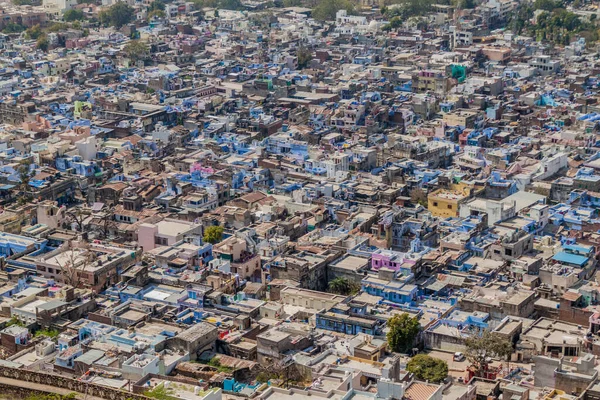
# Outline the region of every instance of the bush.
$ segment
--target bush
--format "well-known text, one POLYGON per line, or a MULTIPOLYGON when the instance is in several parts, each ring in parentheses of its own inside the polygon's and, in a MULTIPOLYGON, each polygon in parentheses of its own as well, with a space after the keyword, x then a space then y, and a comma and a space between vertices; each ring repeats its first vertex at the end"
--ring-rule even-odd
POLYGON ((407 365, 407 370, 415 375, 418 379, 435 383, 438 383, 444 380, 448 375, 448 366, 445 361, 423 354, 419 354, 410 360, 407 365))
POLYGON ((84 15, 83 11, 75 9, 70 9, 65 12, 63 16, 63 19, 68 22, 83 20, 85 19, 85 15, 84 15))
POLYGON ((14 326, 25 327, 25 325, 20 319, 15 316, 12 316, 10 320, 7 322, 6 327, 14 326))
POLYGON ((52 339, 58 337, 60 333, 58 330, 54 329, 44 329, 37 331, 34 336, 37 337, 47 337, 52 339))

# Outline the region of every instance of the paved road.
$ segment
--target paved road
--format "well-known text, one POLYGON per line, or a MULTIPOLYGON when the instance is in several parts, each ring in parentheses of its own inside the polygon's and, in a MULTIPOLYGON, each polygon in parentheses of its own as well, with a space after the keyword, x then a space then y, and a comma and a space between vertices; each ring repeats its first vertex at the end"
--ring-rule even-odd
POLYGON ((67 395, 71 393, 76 393, 76 398, 83 400, 103 400, 103 399, 96 397, 88 395, 86 399, 85 394, 74 392, 67 389, 59 388, 48 385, 40 384, 32 382, 28 382, 2 377, 0 377, 0 385, 6 385, 10 386, 36 390, 63 395, 67 395))

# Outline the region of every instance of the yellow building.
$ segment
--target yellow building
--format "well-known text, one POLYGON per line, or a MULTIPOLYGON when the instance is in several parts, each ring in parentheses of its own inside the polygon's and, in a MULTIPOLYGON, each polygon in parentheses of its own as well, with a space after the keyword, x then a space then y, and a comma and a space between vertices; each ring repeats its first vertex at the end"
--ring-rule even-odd
POLYGON ((452 87, 450 78, 447 77, 445 72, 441 70, 423 70, 413 74, 412 77, 412 91, 415 93, 420 93, 433 92, 440 95, 447 94, 452 87))
POLYGON ((472 196, 473 187, 463 183, 453 184, 449 189, 439 189, 432 192, 428 195, 428 209, 433 215, 446 218, 451 217, 455 217, 459 215, 459 211, 460 205, 472 196))
POLYGON ((450 126, 459 126, 471 129, 475 127, 475 123, 480 115, 480 112, 475 110, 461 109, 444 114, 443 118, 443 122, 450 126))
POLYGON ((0 214, 0 231, 3 232, 15 234, 21 234, 21 228, 24 223, 25 219, 25 213, 20 213, 6 210, 0 214))

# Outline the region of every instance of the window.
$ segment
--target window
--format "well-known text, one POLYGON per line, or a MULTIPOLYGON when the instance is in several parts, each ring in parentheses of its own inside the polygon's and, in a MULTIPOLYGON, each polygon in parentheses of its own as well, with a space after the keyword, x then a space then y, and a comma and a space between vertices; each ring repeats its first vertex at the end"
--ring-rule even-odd
POLYGON ((453 208, 451 204, 449 204, 448 203, 447 208, 451 210, 453 208))
POLYGON ((505 255, 510 256, 512 256, 512 250, 510 249, 505 249, 505 255))
POLYGON ((433 206, 436 207, 438 206, 438 203, 437 202, 433 202, 433 206))

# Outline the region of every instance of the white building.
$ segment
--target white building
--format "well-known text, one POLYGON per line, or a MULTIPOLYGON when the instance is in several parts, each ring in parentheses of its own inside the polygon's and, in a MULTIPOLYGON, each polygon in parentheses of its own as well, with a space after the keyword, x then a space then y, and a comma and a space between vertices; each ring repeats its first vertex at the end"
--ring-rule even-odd
POLYGON ((73 6, 78 4, 76 0, 43 0, 42 4, 45 11, 47 15, 51 15, 55 17, 60 18, 65 11, 70 10, 73 6))
POLYGON ((138 380, 150 374, 164 374, 165 372, 164 362, 158 355, 144 354, 135 354, 124 362, 122 368, 123 376, 127 379, 134 380, 138 380))
POLYGON ((339 10, 336 14, 336 24, 339 25, 349 24, 356 25, 368 25, 366 17, 362 16, 358 16, 348 15, 346 10, 339 10))
POLYGON ((350 156, 347 154, 343 154, 339 153, 319 160, 310 159, 306 160, 305 164, 305 168, 310 171, 318 171, 319 169, 323 170, 328 178, 334 179, 341 176, 346 174, 349 170, 349 166, 350 156))
POLYGON ((528 64, 532 67, 536 69, 539 74, 545 75, 555 73, 559 71, 560 67, 560 63, 558 60, 554 59, 550 56, 546 55, 540 55, 536 56, 530 60, 528 64))
POLYGON ((455 31, 454 34, 454 46, 457 47, 465 46, 469 46, 473 44, 473 33, 470 31, 465 31, 459 30, 461 31, 455 31))
POLYGON ((486 213, 488 216, 488 226, 492 226, 497 222, 505 220, 512 217, 516 214, 514 201, 506 200, 499 201, 477 198, 460 205, 459 216, 464 218, 474 214, 486 213))
POLYGON ((75 143, 77 147, 79 155, 86 161, 96 160, 97 147, 96 138, 95 136, 89 136, 80 140, 75 143))

